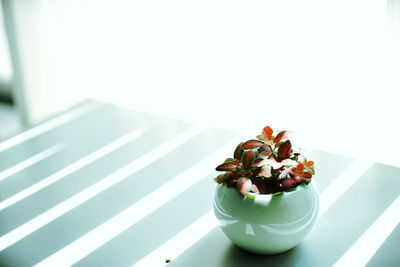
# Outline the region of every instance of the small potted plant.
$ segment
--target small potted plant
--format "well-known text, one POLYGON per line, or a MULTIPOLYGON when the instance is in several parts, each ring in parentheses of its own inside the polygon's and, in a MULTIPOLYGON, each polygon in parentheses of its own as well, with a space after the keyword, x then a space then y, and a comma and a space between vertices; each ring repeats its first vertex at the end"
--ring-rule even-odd
POLYGON ((266 126, 257 138, 240 143, 236 148, 232 158, 228 158, 215 169, 224 172, 214 179, 218 183, 214 201, 214 211, 221 224, 221 228, 233 243, 246 250, 260 254, 274 254, 286 251, 294 247, 308 234, 316 220, 319 206, 318 190, 311 177, 315 174, 313 161, 308 161, 301 151, 293 146, 290 140, 290 133, 286 131, 278 131, 275 136, 271 127, 266 126))

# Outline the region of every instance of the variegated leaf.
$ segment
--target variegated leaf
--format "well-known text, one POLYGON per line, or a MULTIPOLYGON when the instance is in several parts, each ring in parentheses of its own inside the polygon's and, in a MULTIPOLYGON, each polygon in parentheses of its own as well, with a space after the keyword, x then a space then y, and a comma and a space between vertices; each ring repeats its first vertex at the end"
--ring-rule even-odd
POLYGON ((279 146, 278 151, 278 158, 279 160, 283 160, 289 158, 291 154, 292 150, 291 147, 291 142, 288 140, 283 143, 283 144, 279 146))
POLYGON ((281 141, 282 141, 283 137, 284 139, 285 133, 288 131, 280 131, 276 136, 274 140, 275 143, 277 143, 281 141))
POLYGON ((253 185, 250 179, 246 177, 241 177, 243 178, 240 178, 237 184, 239 191, 243 196, 248 192, 250 191, 253 185))
POLYGON ((256 152, 255 152, 251 150, 247 150, 249 151, 245 151, 242 156, 242 159, 241 159, 244 169, 248 170, 252 164, 255 158, 256 152))
POLYGON ((224 174, 222 174, 220 175, 215 178, 214 177, 214 181, 218 183, 219 184, 223 183, 225 175, 224 177, 224 174))
POLYGON ((258 175, 259 176, 267 178, 271 177, 271 166, 267 165, 266 165, 262 167, 258 175))
POLYGON ((273 131, 271 128, 272 127, 267 126, 263 128, 262 134, 262 136, 263 134, 266 139, 270 139, 271 135, 272 137, 273 131))
POLYGON ((238 160, 240 160, 243 152, 242 146, 243 144, 243 142, 239 144, 236 148, 234 152, 234 158, 238 160))
POLYGON ((265 136, 263 135, 257 135, 257 137, 256 138, 260 140, 264 140, 262 141, 266 140, 265 136))
POLYGON ((233 163, 224 163, 216 167, 216 170, 219 171, 232 171, 237 169, 238 167, 238 165, 233 163))
POLYGON ((252 149, 260 147, 264 145, 264 144, 265 143, 258 140, 248 140, 250 141, 246 141, 243 145, 242 148, 245 149, 252 149))
POLYGON ((291 138, 292 137, 292 133, 288 131, 280 131, 276 136, 274 142, 276 143, 283 142, 291 138))
POLYGON ((250 166, 253 167, 259 167, 263 165, 263 161, 265 161, 261 158, 257 158, 259 159, 254 160, 252 165, 250 166))
POLYGON ((232 158, 228 158, 223 162, 226 163, 233 163, 234 161, 234 159, 232 158))

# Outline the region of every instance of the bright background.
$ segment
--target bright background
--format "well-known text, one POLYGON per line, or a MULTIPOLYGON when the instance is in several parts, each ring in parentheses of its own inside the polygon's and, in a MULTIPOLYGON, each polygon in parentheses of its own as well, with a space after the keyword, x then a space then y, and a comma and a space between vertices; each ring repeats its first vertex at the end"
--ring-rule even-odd
POLYGON ((133 110, 144 111, 168 117, 179 118, 199 124, 227 129, 255 137, 266 124, 279 129, 289 129, 295 132, 300 145, 309 149, 318 149, 355 157, 367 157, 382 162, 400 166, 399 150, 400 146, 399 104, 400 74, 400 1, 365 0, 245 1, 153 1, 37 0, 34 8, 23 4, 24 13, 19 13, 22 26, 33 8, 41 21, 35 20, 35 34, 21 26, 20 31, 26 41, 20 42, 22 54, 31 59, 24 63, 25 72, 41 72, 27 84, 31 92, 27 98, 38 103, 30 108, 30 112, 47 107, 34 121, 73 105, 86 98, 93 98, 127 107, 133 110), (45 87, 45 94, 36 94, 35 89, 45 87))

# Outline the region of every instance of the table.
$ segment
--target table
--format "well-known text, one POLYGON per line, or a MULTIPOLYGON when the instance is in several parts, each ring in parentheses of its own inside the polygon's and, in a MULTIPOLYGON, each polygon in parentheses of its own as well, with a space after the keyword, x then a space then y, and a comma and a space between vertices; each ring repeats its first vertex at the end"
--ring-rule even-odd
POLYGON ((0 145, 0 266, 70 266, 164 266, 166 259, 171 258, 170 266, 322 266, 339 265, 400 266, 400 255, 397 248, 400 243, 400 168, 313 150, 309 155, 316 163, 316 174, 314 178, 320 190, 321 202, 320 216, 314 228, 302 243, 288 252, 273 256, 261 256, 248 253, 233 245, 218 227, 212 212, 212 203, 215 185, 212 179, 216 175, 215 166, 232 153, 241 137, 225 130, 204 128, 182 121, 127 110, 108 104, 89 101, 3 141, 0 145))

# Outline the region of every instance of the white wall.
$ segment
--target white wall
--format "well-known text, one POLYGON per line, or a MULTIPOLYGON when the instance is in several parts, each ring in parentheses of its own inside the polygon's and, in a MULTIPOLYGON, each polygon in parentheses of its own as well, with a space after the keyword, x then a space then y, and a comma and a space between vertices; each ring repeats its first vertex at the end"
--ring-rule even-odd
POLYGON ((46 32, 48 36, 49 71, 53 107, 66 106, 88 96, 120 104, 134 109, 239 131, 257 133, 266 123, 278 129, 287 128, 295 131, 303 145, 355 156, 369 155, 377 160, 400 165, 400 157, 394 152, 400 148, 399 109, 397 92, 399 88, 399 49, 387 33, 387 7, 384 1, 339 0, 335 1, 314 0, 296 1, 182 1, 140 1, 48 0, 46 7, 46 32))
MULTIPOLYGON (((9 82, 11 79, 12 75, 12 71, 9 53, 8 46, 8 44, 5 32, 3 20, 4 20, 3 15, 3 11, 1 1, 0 2, 0 84, 9 82)), ((0 94, 2 89, 0 85, 0 94)))

